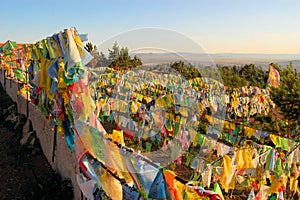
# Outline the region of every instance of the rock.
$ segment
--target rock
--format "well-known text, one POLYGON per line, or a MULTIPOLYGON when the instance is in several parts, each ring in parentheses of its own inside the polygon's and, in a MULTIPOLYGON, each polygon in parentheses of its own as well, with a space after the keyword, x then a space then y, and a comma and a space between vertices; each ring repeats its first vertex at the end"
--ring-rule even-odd
POLYGON ((15 115, 11 114, 7 116, 4 121, 7 122, 11 121, 14 116, 15 115))
POLYGON ((27 140, 28 147, 32 149, 34 148, 36 141, 37 137, 36 139, 36 135, 35 131, 32 131, 32 133, 27 140))
POLYGON ((29 137, 27 141, 28 145, 29 143, 29 148, 33 149, 34 147, 36 138, 34 137, 29 137))
POLYGON ((32 132, 23 133, 23 136, 21 140, 20 139, 20 144, 23 145, 28 144, 26 143, 31 142, 32 138, 35 138, 35 132, 34 131, 30 131, 32 132))
POLYGON ((11 114, 7 116, 5 120, 6 122, 17 123, 18 119, 18 115, 17 117, 14 113, 11 113, 11 114))
POLYGON ((30 120, 27 120, 25 124, 22 129, 22 132, 23 136, 32 131, 32 125, 30 120))
POLYGON ((8 110, 9 113, 13 113, 16 109, 16 106, 14 105, 10 105, 12 106, 9 106, 7 110, 8 110))
POLYGON ((19 120, 15 125, 13 129, 16 130, 17 130, 20 125, 20 124, 19 120))
POLYGON ((17 123, 18 121, 18 116, 14 116, 12 119, 12 123, 17 123))

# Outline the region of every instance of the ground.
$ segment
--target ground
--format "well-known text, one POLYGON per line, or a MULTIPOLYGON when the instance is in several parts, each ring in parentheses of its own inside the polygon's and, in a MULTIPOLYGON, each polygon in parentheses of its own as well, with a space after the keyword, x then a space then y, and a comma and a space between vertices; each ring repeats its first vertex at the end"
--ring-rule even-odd
POLYGON ((45 199, 73 199, 73 194, 72 189, 70 186, 70 181, 62 181, 59 175, 52 170, 47 160, 43 154, 37 140, 31 145, 29 144, 21 145, 19 140, 23 137, 21 131, 25 118, 18 115, 16 111, 12 105, 14 104, 8 96, 3 91, 0 84, 0 200, 13 199, 45 199))
POLYGON ((2 127, 0 130, 0 186, 0 195, 1 199, 23 199, 23 189, 27 181, 31 179, 35 179, 35 177, 41 175, 49 170, 49 165, 43 154, 40 153, 30 156, 18 151, 25 150, 18 142, 16 133, 11 131, 6 128, 2 127), (19 155, 16 154, 19 153, 19 155))

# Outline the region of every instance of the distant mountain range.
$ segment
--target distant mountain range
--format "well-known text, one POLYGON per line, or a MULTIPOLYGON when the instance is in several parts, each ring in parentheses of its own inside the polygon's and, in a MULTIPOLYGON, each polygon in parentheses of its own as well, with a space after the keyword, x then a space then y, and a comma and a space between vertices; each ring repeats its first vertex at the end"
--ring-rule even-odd
POLYGON ((296 69, 300 69, 300 54, 253 54, 231 53, 206 54, 202 54, 183 52, 179 52, 177 53, 140 53, 134 54, 142 59, 143 64, 166 64, 172 62, 183 60, 190 63, 194 65, 203 65, 205 66, 210 65, 214 65, 216 64, 224 66, 235 65, 240 66, 246 64, 254 64, 263 68, 264 69, 268 69, 268 65, 273 62, 273 63, 277 63, 284 67, 292 60, 293 65, 296 69))

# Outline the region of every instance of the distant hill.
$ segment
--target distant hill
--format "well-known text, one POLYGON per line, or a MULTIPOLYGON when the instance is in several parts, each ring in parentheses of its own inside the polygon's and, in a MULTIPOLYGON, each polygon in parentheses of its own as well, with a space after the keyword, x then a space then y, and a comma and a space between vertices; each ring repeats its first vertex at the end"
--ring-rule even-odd
POLYGON ((181 60, 184 60, 192 64, 209 65, 219 64, 217 65, 236 65, 238 66, 246 64, 254 64, 260 66, 264 69, 268 69, 268 64, 274 62, 272 63, 277 63, 285 67, 291 60, 294 67, 300 70, 300 54, 245 54, 233 53, 207 54, 202 54, 183 52, 179 52, 177 53, 140 53, 134 54, 141 58, 144 64, 164 64, 181 60))

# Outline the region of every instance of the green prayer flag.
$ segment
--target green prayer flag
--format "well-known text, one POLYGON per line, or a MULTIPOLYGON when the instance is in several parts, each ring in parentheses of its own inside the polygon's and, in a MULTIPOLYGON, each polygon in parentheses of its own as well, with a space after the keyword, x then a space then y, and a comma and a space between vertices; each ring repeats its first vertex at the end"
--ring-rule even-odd
POLYGON ((177 122, 175 122, 174 127, 174 135, 176 136, 178 132, 179 128, 179 123, 177 122))
POLYGON ((205 136, 200 133, 198 133, 197 143, 198 143, 201 147, 204 141, 205 137, 205 136))
POLYGON ((282 159, 278 158, 275 165, 274 172, 276 172, 278 177, 280 177, 282 174, 281 160, 282 159))
POLYGON ((167 124, 166 129, 167 127, 168 131, 172 131, 172 127, 173 129, 172 124, 172 120, 170 119, 168 119, 167 122, 166 126, 167 124))
POLYGON ((191 162, 194 157, 194 155, 190 153, 187 153, 187 155, 186 164, 185 162, 186 166, 190 166, 191 162))
POLYGON ((218 194, 223 198, 221 199, 225 199, 223 195, 220 187, 218 183, 216 181, 214 184, 214 190, 213 191, 218 194))
POLYGON ((146 152, 151 152, 152 143, 148 142, 146 144, 146 152))
POLYGON ((283 150, 288 151, 289 151, 289 139, 287 138, 282 138, 281 145, 283 150))

